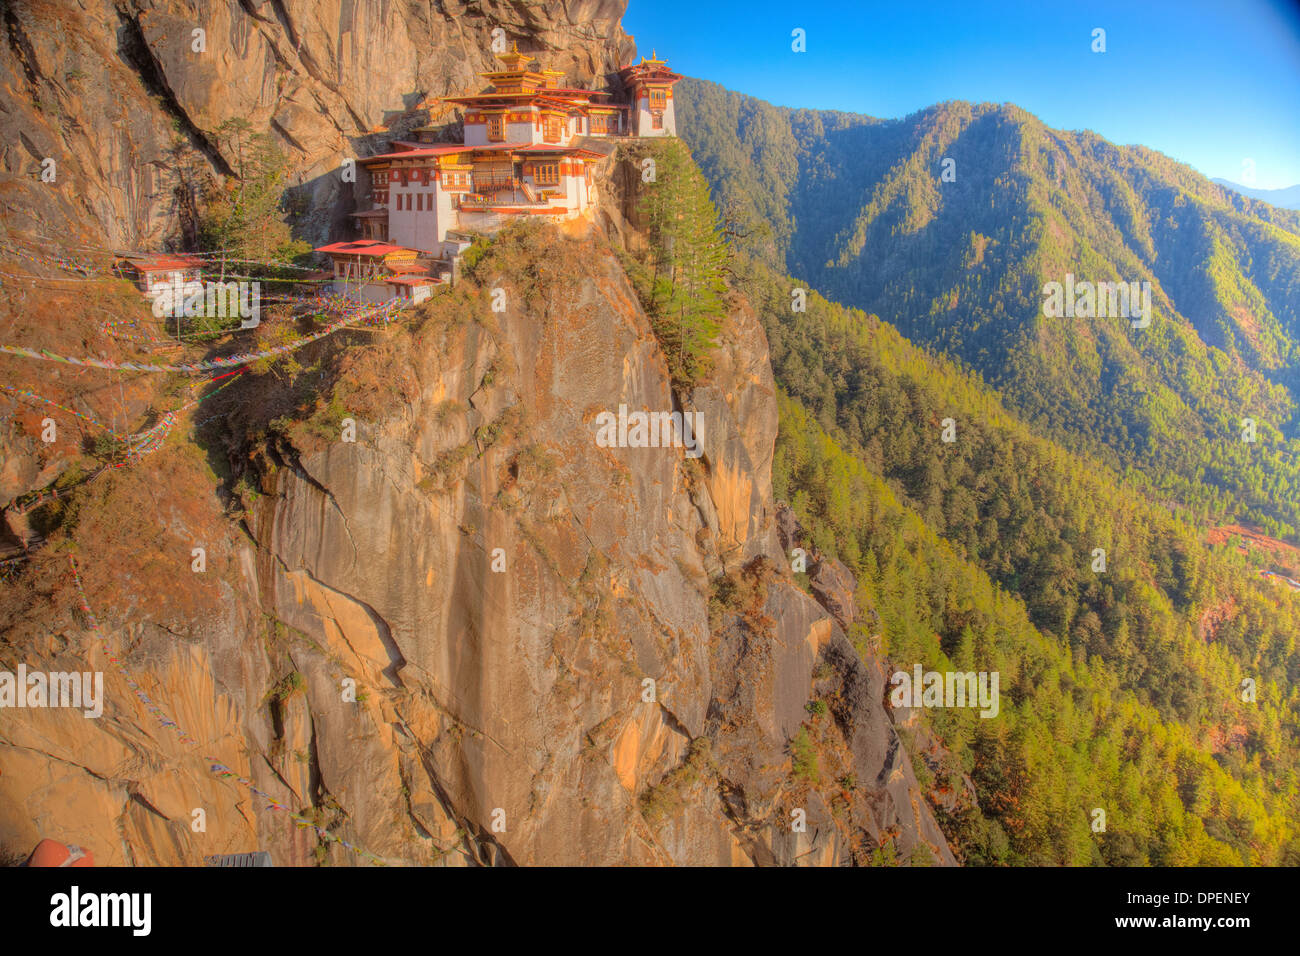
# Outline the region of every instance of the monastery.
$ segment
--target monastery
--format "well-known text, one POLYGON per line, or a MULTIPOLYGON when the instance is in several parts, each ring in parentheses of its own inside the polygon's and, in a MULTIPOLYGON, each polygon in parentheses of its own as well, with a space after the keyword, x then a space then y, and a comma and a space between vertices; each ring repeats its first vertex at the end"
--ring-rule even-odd
POLYGON ((562 71, 532 68, 534 57, 514 49, 496 56, 503 69, 481 74, 489 85, 485 92, 443 99, 463 112, 464 135, 462 144, 434 143, 432 125, 413 129, 414 140, 394 140, 390 151, 358 160, 370 176, 373 209, 354 213, 361 238, 319 247, 333 262, 334 290, 371 303, 398 297, 421 302, 472 241, 472 233, 491 234, 517 216, 545 216, 560 220, 581 217, 596 203, 597 190, 592 168, 607 153, 590 147, 620 137, 676 135, 672 85, 681 78, 654 56, 618 71, 628 101, 620 103, 613 93, 564 87, 562 71))

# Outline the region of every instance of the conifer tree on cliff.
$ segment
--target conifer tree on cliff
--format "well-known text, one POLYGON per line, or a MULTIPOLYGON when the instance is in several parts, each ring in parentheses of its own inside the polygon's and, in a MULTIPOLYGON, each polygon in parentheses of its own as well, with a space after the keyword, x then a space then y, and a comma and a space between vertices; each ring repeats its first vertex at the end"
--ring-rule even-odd
POLYGON ((282 198, 290 162, 270 135, 254 132, 248 120, 236 118, 222 123, 215 133, 223 153, 228 158, 234 175, 220 185, 214 184, 209 189, 199 232, 200 244, 205 250, 222 251, 222 279, 227 258, 253 260, 260 262, 291 260, 309 249, 308 243, 291 239, 290 228, 283 220, 282 198))
POLYGON ((651 236, 652 247, 647 265, 650 273, 646 306, 667 355, 675 382, 685 385, 695 382, 707 369, 711 350, 725 309, 723 271, 729 252, 708 185, 681 141, 674 139, 655 144, 651 153, 656 165, 655 181, 642 184, 638 211, 651 236))

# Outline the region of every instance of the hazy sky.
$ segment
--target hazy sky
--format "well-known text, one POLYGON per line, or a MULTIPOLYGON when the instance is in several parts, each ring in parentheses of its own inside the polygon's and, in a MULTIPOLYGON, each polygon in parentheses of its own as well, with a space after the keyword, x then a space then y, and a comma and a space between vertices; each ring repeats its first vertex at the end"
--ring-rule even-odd
POLYGON ((1115 142, 1146 144, 1211 176, 1246 183, 1251 159, 1256 187, 1277 188, 1300 183, 1300 4, 1276 0, 1131 0, 1082 3, 1036 0, 981 3, 927 0, 790 2, 711 0, 631 0, 623 23, 645 57, 654 49, 676 70, 785 106, 836 109, 897 118, 943 100, 1010 102, 1027 109, 1055 128, 1090 129, 1115 142), (1106 53, 1092 53, 1094 27, 1105 29, 1106 53), (806 53, 791 51, 793 29, 806 31, 806 53))

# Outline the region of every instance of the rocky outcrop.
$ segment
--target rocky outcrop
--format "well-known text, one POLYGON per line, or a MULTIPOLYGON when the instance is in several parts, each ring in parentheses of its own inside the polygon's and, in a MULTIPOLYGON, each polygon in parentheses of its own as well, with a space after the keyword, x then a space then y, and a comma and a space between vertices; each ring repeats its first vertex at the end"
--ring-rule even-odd
MULTIPOLYGON (((7 722, 0 745, 0 845, 19 849, 45 835, 91 847, 102 862, 173 863, 261 847, 282 863, 361 862, 353 852, 300 828, 241 787, 205 771, 210 756, 324 829, 392 863, 763 864, 870 862, 881 845, 951 863, 882 707, 882 676, 863 662, 829 612, 795 587, 778 539, 769 479, 776 420, 762 332, 740 302, 730 317, 713 375, 684 400, 703 414, 702 457, 692 462, 680 448, 601 448, 594 436, 600 410, 674 408, 666 363, 617 259, 604 239, 529 230, 502 239, 459 292, 371 346, 335 354, 333 403, 356 423, 356 441, 344 441, 339 423, 308 421, 264 446, 226 446, 246 490, 242 536, 185 524, 166 548, 174 556, 199 535, 222 585, 194 608, 178 608, 193 582, 178 578, 167 598, 122 606, 122 567, 104 568, 99 540, 79 538, 88 591, 128 669, 148 676, 148 693, 201 743, 188 749, 154 726, 113 669, 103 721, 33 710, 7 722), (813 737, 819 767, 814 779, 791 746, 795 737, 813 737), (486 289, 506 289, 506 312, 492 313, 486 289), (193 810, 205 809, 206 831, 190 830, 193 810)), ((45 652, 23 651, 29 667, 100 655, 64 606, 45 652)), ((250 434, 269 376, 231 397, 231 435, 250 434)), ((48 564, 49 588, 68 602, 67 582, 48 564)), ((178 479, 177 495, 203 497, 178 479)), ((30 617, 11 633, 36 632, 30 617)))
POLYGON ((345 158, 367 155, 416 124, 457 122, 456 114, 435 104, 438 97, 482 86, 477 72, 491 69, 493 36, 543 58, 548 68, 564 70, 573 83, 604 86, 605 76, 631 60, 635 46, 619 25, 624 0, 566 0, 528 5, 501 0, 453 0, 432 4, 410 0, 269 0, 188 4, 173 0, 95 1, 73 5, 47 0, 14 0, 4 5, 4 42, 0 42, 0 77, 9 93, 0 116, 0 192, 7 218, 55 237, 80 236, 132 248, 150 248, 180 233, 192 208, 193 191, 207 178, 227 175, 238 161, 217 133, 223 123, 236 118, 275 135, 291 160, 292 204, 308 210, 299 227, 310 241, 325 241, 334 223, 341 227, 354 199, 339 173, 345 158), (41 181, 45 160, 55 162, 55 181, 41 181))
MULTIPOLYGON (((732 297, 710 374, 688 391, 674 392, 664 356, 614 251, 641 241, 612 160, 603 168, 615 181, 597 231, 525 229, 503 235, 457 288, 382 332, 347 333, 306 348, 278 370, 248 374, 204 409, 205 427, 177 435, 147 461, 76 487, 51 541, 0 588, 0 670, 102 671, 105 714, 92 720, 66 709, 6 710, 0 728, 0 855, 18 859, 43 837, 91 848, 99 864, 194 864, 213 854, 269 850, 277 864, 813 864, 951 861, 885 708, 882 667, 845 635, 860 619, 848 570, 819 557, 806 595, 789 569, 791 525, 772 502, 771 471, 778 416, 765 336, 743 297, 732 297), (595 440, 597 414, 628 409, 699 414, 700 458, 675 447, 604 447, 595 440), (97 632, 70 573, 74 555, 97 632), (505 312, 489 307, 491 289, 505 291, 505 312)), ((185 228, 182 172, 221 176, 232 162, 212 134, 225 119, 241 116, 279 136, 293 156, 308 235, 322 239, 351 202, 335 173, 340 160, 429 117, 429 98, 476 84, 495 26, 587 86, 632 56, 616 3, 265 2, 218 5, 193 24, 180 3, 83 4, 71 11, 32 1, 7 6, 0 65, 20 95, 1 117, 7 214, 22 206, 30 235, 87 233, 99 244, 151 245, 185 228), (58 160, 55 184, 32 177, 43 156, 58 160), (193 29, 203 28, 206 52, 193 51, 193 29)), ((70 291, 22 302, 16 340, 71 354, 127 354, 131 346, 76 318, 105 304, 70 291)), ((90 415, 130 422, 162 402, 164 384, 54 367, 42 393, 90 415)), ((65 473, 75 454, 38 443, 35 405, 13 421, 0 476, 5 501, 65 473)))

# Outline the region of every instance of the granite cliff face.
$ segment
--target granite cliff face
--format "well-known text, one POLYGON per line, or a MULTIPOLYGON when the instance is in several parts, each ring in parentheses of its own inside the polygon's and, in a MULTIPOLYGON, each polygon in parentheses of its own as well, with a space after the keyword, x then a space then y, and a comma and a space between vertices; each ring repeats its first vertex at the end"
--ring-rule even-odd
POLYGON ((101 862, 172 863, 260 846, 285 863, 353 860, 347 849, 321 843, 204 766, 209 756, 386 861, 603 864, 862 863, 882 843, 951 863, 882 704, 885 676, 845 639, 851 580, 823 607, 794 585, 778 534, 768 475, 777 420, 763 334, 742 301, 735 302, 714 376, 682 399, 704 418, 698 461, 676 448, 599 448, 591 419, 604 409, 673 409, 675 400, 659 346, 606 239, 537 229, 501 241, 470 284, 409 329, 322 358, 335 383, 327 403, 356 421, 356 441, 316 414, 257 441, 259 412, 279 386, 270 375, 230 392, 226 438, 206 450, 242 472, 223 512, 212 476, 188 447, 163 452, 154 472, 123 473, 93 494, 70 540, 108 640, 154 699, 199 742, 186 748, 152 722, 71 608, 65 557, 46 552, 10 595, 28 606, 10 621, 6 663, 69 671, 85 659, 108 675, 108 705, 101 721, 52 710, 5 714, 0 841, 12 852, 45 834, 94 848, 101 862), (789 742, 807 722, 817 755, 818 775, 794 774, 789 742), (160 476, 166 480, 161 532, 146 502, 160 476), (190 571, 191 543, 206 546, 208 572, 190 571), (486 289, 505 288, 508 310, 492 314, 486 289), (205 807, 207 832, 190 832, 191 812, 205 807), (810 714, 810 700, 827 702, 824 717, 810 714))
POLYGON ((547 3, 444 0, 265 0, 186 3, 179 0, 67 3, 56 0, 12 0, 4 5, 5 42, 0 43, 0 75, 7 91, 0 112, 0 170, 7 174, 2 197, 6 218, 62 237, 66 231, 132 248, 152 248, 183 233, 195 186, 206 177, 227 175, 235 162, 216 134, 223 121, 240 118, 276 135, 293 163, 293 203, 310 213, 299 226, 308 240, 325 241, 332 221, 344 225, 353 189, 338 176, 343 159, 372 153, 389 139, 420 123, 456 120, 434 102, 440 96, 482 86, 477 73, 492 68, 493 29, 580 83, 603 87, 606 74, 630 61, 635 46, 619 25, 624 0, 569 0, 547 3), (42 162, 48 158, 56 162, 56 182, 41 182, 42 162))
MULTIPOLYGON (((68 709, 6 710, 0 717, 0 852, 14 859, 44 836, 92 849, 99 864, 192 864, 211 854, 269 849, 278 865, 369 862, 339 840, 392 864, 870 864, 883 860, 953 862, 887 714, 883 664, 845 635, 857 617, 851 576, 828 561, 811 565, 812 597, 797 586, 788 557, 800 534, 771 499, 771 467, 778 418, 765 336, 742 297, 733 297, 711 374, 689 392, 674 392, 661 348, 616 255, 638 233, 613 188, 599 229, 521 228, 502 235, 455 289, 382 333, 347 333, 302 350, 290 366, 247 374, 205 408, 205 419, 147 460, 84 485, 27 569, 0 586, 0 670, 104 671, 105 713, 96 721, 68 709), (679 448, 604 448, 595 441, 595 416, 619 409, 698 412, 702 455, 692 460, 679 448), (97 634, 70 575, 75 558, 97 634), (505 290, 505 312, 490 308, 492 290, 505 290), (181 740, 149 707, 185 730, 181 740)), ((228 93, 179 67, 167 84, 171 100, 108 133, 87 187, 44 215, 89 216, 105 241, 146 241, 178 226, 172 207, 135 178, 178 107, 198 130, 245 109, 304 148, 304 173, 323 181, 356 132, 401 107, 406 89, 432 94, 468 85, 496 24, 559 56, 580 82, 630 56, 614 4, 481 4, 436 18, 423 3, 232 4, 207 34, 241 38, 240 64, 266 62, 261 78, 232 77, 228 93)), ((121 91, 148 82, 122 55, 122 38, 136 36, 166 78, 187 21, 168 4, 67 16, 61 46, 30 27, 51 8, 16 3, 7 15, 9 68, 29 84, 51 83, 81 48, 121 91), (108 30, 120 46, 79 46, 108 30)), ((82 371, 64 384, 96 408, 114 374, 82 371)), ((60 458, 11 468, 21 491, 60 469, 60 458)), ((90 116, 56 135, 62 149, 92 140, 90 116)), ((342 206, 326 188, 312 196, 322 224, 342 206)), ((6 438, 9 462, 37 452, 6 438)), ((41 120, 28 103, 4 122, 41 120)), ((69 324, 93 307, 68 301, 69 324)), ((137 385, 140 406, 162 397, 137 385)))

